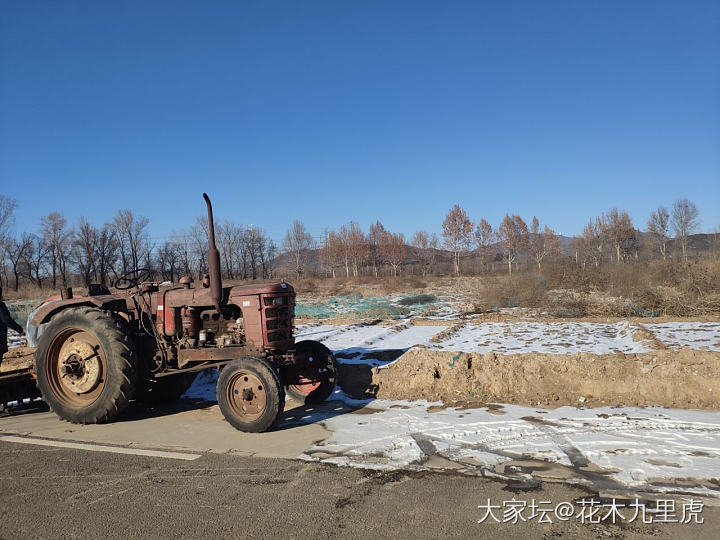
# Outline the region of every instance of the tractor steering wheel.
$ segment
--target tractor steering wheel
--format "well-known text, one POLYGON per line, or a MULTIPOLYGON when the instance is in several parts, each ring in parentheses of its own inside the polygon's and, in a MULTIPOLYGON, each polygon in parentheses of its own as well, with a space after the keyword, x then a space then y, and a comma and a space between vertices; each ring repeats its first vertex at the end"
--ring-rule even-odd
POLYGON ((153 274, 152 270, 145 268, 140 268, 129 271, 118 277, 114 284, 114 287, 119 290, 126 290, 136 286, 141 283, 150 279, 153 274))

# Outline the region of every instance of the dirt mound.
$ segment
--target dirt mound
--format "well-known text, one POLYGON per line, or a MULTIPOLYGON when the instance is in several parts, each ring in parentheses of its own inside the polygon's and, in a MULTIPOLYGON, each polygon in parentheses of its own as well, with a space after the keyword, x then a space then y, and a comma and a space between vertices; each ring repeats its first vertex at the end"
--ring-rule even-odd
POLYGON ((639 326, 632 326, 632 336, 634 341, 640 341, 649 348, 657 350, 668 349, 667 345, 658 340, 652 332, 646 328, 639 326))
POLYGON ((409 351, 387 368, 369 370, 364 374, 353 373, 352 378, 363 385, 361 389, 346 376, 343 386, 347 391, 366 396, 370 393, 380 398, 415 400, 419 399, 440 400, 447 404, 462 402, 501 402, 554 408, 565 405, 597 406, 616 405, 645 406, 653 405, 677 408, 720 409, 720 353, 687 349, 677 351, 663 350, 640 354, 595 355, 584 353, 572 355, 542 354, 505 355, 456 353, 417 348, 409 351))

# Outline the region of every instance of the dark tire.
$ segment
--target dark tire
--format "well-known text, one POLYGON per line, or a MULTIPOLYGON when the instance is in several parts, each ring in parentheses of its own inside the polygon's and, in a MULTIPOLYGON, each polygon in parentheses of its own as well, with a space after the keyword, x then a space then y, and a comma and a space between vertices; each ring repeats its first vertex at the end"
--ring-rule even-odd
POLYGON ((219 407, 225 418, 236 429, 246 432, 265 432, 273 425, 284 408, 285 394, 275 370, 265 359, 253 357, 244 357, 228 363, 222 370, 217 381, 217 396, 219 407))
POLYGON ((304 404, 317 404, 322 402, 330 396, 336 387, 338 369, 336 360, 332 352, 326 346, 319 342, 310 340, 296 342, 293 364, 284 371, 284 381, 286 393, 294 400, 304 404))
POLYGON ((43 399, 60 418, 75 423, 103 423, 113 420, 125 409, 135 393, 138 380, 138 357, 126 323, 109 312, 89 307, 79 307, 65 310, 54 316, 45 328, 35 353, 37 384, 43 399))
POLYGON ((136 395, 136 400, 147 404, 157 404, 176 400, 189 389, 197 376, 197 373, 184 373, 160 378, 158 379, 144 380, 136 395))

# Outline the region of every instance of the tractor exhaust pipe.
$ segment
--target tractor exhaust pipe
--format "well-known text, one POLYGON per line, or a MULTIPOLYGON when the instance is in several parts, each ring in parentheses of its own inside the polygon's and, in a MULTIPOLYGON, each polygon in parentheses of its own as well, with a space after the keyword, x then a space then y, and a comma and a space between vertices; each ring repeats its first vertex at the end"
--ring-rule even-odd
POLYGON ((215 237, 213 214, 211 202, 207 194, 203 193, 204 198, 207 206, 208 218, 209 244, 208 262, 211 294, 213 300, 216 308, 219 312, 221 311, 222 289, 220 262, 219 252, 216 246, 215 237))

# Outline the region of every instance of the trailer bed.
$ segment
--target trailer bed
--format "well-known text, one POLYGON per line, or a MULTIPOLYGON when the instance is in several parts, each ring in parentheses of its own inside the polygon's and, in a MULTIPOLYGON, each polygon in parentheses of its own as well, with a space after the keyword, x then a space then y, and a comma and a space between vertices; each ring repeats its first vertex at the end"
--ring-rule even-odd
POLYGON ((3 357, 0 366, 0 376, 1 376, 18 371, 24 371, 28 370, 32 367, 35 348, 29 347, 12 347, 3 357))
POLYGON ((9 402, 30 398, 38 397, 38 393, 35 384, 33 370, 33 355, 36 349, 29 347, 15 347, 3 356, 0 366, 0 404, 5 404, 9 402))

